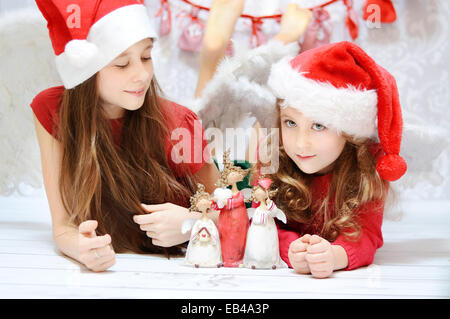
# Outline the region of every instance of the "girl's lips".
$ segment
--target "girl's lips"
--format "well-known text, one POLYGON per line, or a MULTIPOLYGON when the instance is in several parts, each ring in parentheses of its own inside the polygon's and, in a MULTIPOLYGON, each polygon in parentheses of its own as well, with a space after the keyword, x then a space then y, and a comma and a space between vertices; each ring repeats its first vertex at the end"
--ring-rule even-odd
POLYGON ((145 88, 143 88, 135 91, 131 91, 125 90, 125 92, 139 97, 143 95, 145 92, 145 88))
POLYGON ((297 157, 301 160, 307 160, 312 158, 316 155, 308 156, 302 156, 297 154, 297 157))

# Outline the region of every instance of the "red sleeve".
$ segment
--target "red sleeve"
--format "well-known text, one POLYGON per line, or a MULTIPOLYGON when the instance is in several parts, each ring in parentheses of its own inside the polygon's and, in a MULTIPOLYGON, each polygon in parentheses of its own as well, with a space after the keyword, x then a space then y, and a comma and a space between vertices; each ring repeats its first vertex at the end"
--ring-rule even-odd
POLYGON ((50 134, 54 136, 53 132, 57 130, 56 129, 58 124, 58 112, 59 106, 64 90, 64 86, 59 86, 55 87, 52 87, 41 92, 34 98, 30 105, 36 117, 41 124, 47 131, 50 134))
POLYGON ((301 237, 300 234, 294 231, 281 228, 277 223, 279 246, 280 256, 282 260, 286 262, 289 267, 292 268, 292 267, 289 261, 288 255, 290 244, 294 241, 301 237))
POLYGON ((375 201, 364 204, 360 209, 360 212, 357 219, 361 227, 361 238, 357 241, 350 241, 345 238, 342 232, 332 244, 333 245, 339 245, 343 247, 347 254, 348 258, 348 267, 344 270, 352 270, 363 266, 370 265, 373 261, 376 250, 383 245, 383 239, 381 230, 383 217, 384 201, 375 201))
POLYGON ((230 198, 227 200, 227 204, 226 208, 229 210, 233 209, 240 206, 245 205, 244 202, 244 197, 242 193, 243 192, 238 192, 238 196, 230 198))
POLYGON ((187 108, 170 101, 170 108, 174 122, 174 127, 170 133, 171 134, 167 149, 167 156, 170 167, 178 176, 182 175, 183 167, 187 167, 192 174, 197 173, 204 164, 210 160, 209 148, 208 145, 201 122, 195 113, 187 108))

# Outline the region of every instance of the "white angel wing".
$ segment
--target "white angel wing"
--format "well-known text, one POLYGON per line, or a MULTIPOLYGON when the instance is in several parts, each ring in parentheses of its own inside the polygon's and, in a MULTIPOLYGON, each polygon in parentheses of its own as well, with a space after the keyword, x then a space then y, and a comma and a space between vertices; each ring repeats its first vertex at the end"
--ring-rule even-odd
POLYGON ((408 167, 406 174, 397 183, 405 188, 412 188, 416 186, 419 181, 426 181, 435 186, 440 185, 444 180, 444 176, 441 175, 437 163, 438 158, 449 145, 449 133, 442 128, 438 127, 424 126, 423 121, 415 115, 409 112, 405 112, 404 116, 404 124, 402 138, 401 150, 400 155, 402 155, 407 163, 408 167))
POLYGON ((16 191, 21 192, 19 186, 23 184, 37 188, 42 187, 42 177, 39 151, 33 121, 33 113, 29 105, 34 97, 41 91, 49 87, 61 84, 54 63, 54 55, 49 38, 45 20, 36 7, 2 13, 0 19, 0 140, 0 195, 10 195, 16 191))
POLYGON ((200 99, 193 101, 192 108, 199 116, 205 129, 209 127, 217 127, 223 130, 230 127, 239 127, 246 115, 256 117, 263 127, 270 127, 275 118, 275 97, 268 88, 266 84, 270 71, 271 65, 286 55, 295 55, 300 51, 297 43, 284 45, 274 39, 265 44, 252 50, 244 50, 235 46, 235 55, 231 58, 225 58, 218 67, 214 75, 205 88, 200 99))
POLYGON ((277 208, 273 208, 275 209, 271 212, 273 212, 273 216, 275 219, 275 217, 277 218, 285 224, 286 224, 287 220, 285 213, 281 210, 277 208))
POLYGON ((255 208, 247 208, 248 219, 249 218, 250 220, 253 216, 255 212, 255 208))
POLYGON ((271 217, 279 219, 281 221, 286 224, 287 220, 285 213, 280 209, 276 206, 274 202, 270 200, 270 203, 267 205, 271 208, 269 209, 270 215, 271 217))
POLYGON ((197 220, 198 219, 191 218, 189 219, 188 219, 183 222, 181 230, 182 234, 184 234, 191 230, 196 222, 197 220))
POLYGON ((247 199, 251 198, 252 190, 251 188, 244 188, 239 191, 243 194, 244 197, 244 200, 249 200, 247 199))

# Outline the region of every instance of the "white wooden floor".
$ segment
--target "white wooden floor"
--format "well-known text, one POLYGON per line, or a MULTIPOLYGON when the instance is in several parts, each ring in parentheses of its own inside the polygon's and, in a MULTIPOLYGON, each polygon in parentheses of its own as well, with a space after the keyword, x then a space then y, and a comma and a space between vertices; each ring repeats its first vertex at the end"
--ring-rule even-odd
POLYGON ((52 240, 50 216, 44 190, 40 189, 25 197, 0 197, 0 298, 169 298, 192 299, 203 298, 232 299, 255 298, 259 299, 316 298, 450 298, 450 202, 412 202, 405 205, 406 212, 400 221, 385 221, 383 228, 385 244, 377 253, 373 265, 356 270, 336 272, 331 278, 319 280, 306 275, 297 275, 291 269, 273 270, 258 270, 225 268, 215 269, 196 269, 183 266, 181 258, 168 260, 164 257, 149 255, 119 254, 115 265, 108 272, 94 274, 58 252, 52 240))

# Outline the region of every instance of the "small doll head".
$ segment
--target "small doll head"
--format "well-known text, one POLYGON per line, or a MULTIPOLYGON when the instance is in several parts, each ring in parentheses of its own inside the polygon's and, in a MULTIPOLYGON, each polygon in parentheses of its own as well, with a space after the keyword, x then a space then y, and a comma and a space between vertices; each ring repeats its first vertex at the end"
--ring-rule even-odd
POLYGON ((247 169, 242 169, 241 167, 233 165, 233 162, 229 158, 230 150, 227 150, 223 156, 224 167, 221 173, 218 181, 215 186, 221 187, 225 186, 232 185, 243 180, 252 169, 251 168, 247 169))
POLYGON ((269 178, 262 177, 258 179, 258 183, 252 189, 252 194, 248 201, 260 202, 264 202, 266 199, 270 199, 276 194, 277 190, 269 190, 272 183, 272 180, 269 178))
POLYGON ((198 187, 197 192, 190 198, 190 202, 191 206, 190 205, 189 211, 199 211, 203 213, 207 213, 209 208, 211 207, 212 202, 209 192, 208 194, 205 190, 205 186, 199 183, 197 185, 198 187))

